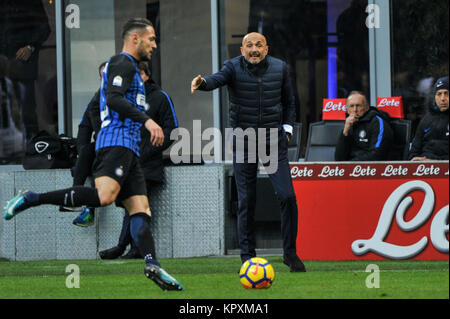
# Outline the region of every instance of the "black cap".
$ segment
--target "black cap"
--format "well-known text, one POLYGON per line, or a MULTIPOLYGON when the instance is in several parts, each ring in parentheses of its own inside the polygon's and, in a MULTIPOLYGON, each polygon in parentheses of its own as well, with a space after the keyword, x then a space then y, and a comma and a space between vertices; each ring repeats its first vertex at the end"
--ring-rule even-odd
POLYGON ((434 92, 436 95, 436 92, 442 89, 450 90, 449 89, 449 77, 447 76, 448 77, 443 77, 437 80, 434 86, 434 92))

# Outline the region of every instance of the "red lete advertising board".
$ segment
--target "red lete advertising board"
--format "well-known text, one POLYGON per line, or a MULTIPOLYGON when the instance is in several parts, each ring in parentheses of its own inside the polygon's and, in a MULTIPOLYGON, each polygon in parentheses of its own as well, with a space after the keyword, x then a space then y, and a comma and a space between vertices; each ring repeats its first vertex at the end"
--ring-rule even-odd
MULTIPOLYGON (((346 99, 323 99, 322 120, 346 120, 346 113, 347 109, 346 104, 346 99)), ((404 118, 404 114, 402 97, 401 96, 397 97, 377 97, 377 108, 386 112, 393 118, 404 118)))
POLYGON ((346 118, 346 99, 323 99, 322 120, 345 120, 346 118))
POLYGON ((377 100, 377 108, 382 110, 386 112, 393 118, 399 118, 403 119, 404 118, 404 114, 402 97, 398 97, 378 97, 377 100))
POLYGON ((310 163, 299 163, 291 164, 291 174, 298 204, 299 216, 297 247, 300 258, 307 260, 374 260, 397 259, 432 260, 449 260, 449 162, 436 162, 408 162, 310 163))

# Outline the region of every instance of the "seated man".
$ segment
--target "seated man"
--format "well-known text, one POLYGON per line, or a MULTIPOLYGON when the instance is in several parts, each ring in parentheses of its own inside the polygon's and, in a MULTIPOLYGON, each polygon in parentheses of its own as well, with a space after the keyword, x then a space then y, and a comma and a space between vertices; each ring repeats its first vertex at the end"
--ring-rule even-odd
POLYGON ((438 80, 435 85, 434 88, 435 103, 429 109, 429 111, 420 122, 417 128, 409 153, 408 159, 414 161, 437 160, 449 160, 449 77, 445 77, 438 80))
POLYGON ((347 112, 348 116, 343 130, 339 137, 335 152, 335 161, 380 161, 388 159, 388 154, 393 142, 393 131, 389 123, 390 118, 388 114, 374 107, 370 107, 364 94, 358 91, 352 91, 347 99, 347 112))
POLYGON ((368 105, 366 96, 361 92, 353 90, 347 98, 347 117, 344 128, 339 136, 334 156, 336 161, 380 161, 387 160, 388 153, 394 138, 394 134, 389 123, 390 118, 388 114, 368 105))

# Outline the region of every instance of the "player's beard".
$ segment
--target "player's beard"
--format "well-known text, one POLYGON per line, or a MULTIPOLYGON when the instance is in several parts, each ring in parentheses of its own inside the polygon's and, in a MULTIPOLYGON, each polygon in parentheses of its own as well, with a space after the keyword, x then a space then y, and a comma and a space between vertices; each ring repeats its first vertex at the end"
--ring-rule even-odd
POLYGON ((142 61, 150 61, 151 57, 146 49, 142 46, 140 46, 138 52, 139 60, 142 61))

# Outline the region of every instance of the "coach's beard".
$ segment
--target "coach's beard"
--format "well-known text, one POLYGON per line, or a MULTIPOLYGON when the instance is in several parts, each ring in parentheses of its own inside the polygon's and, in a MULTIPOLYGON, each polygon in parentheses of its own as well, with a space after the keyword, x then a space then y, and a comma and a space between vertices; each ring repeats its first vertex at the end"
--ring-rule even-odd
POLYGON ((249 54, 249 58, 247 60, 249 63, 255 65, 260 63, 261 61, 262 60, 251 61, 252 56, 253 57, 260 58, 261 54, 258 52, 253 52, 249 54))

